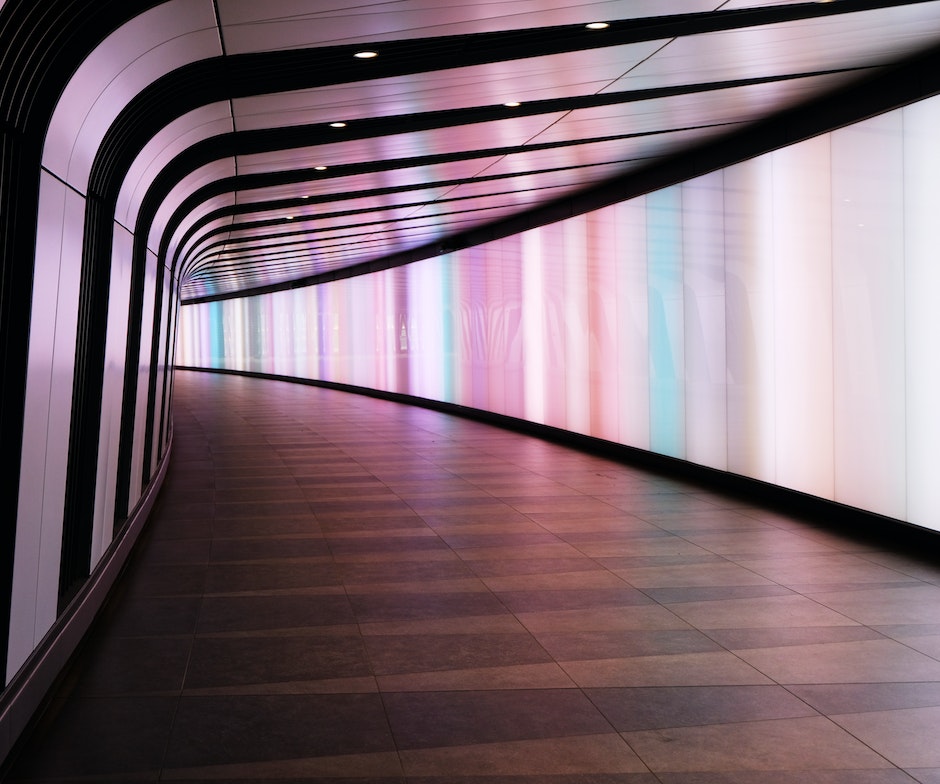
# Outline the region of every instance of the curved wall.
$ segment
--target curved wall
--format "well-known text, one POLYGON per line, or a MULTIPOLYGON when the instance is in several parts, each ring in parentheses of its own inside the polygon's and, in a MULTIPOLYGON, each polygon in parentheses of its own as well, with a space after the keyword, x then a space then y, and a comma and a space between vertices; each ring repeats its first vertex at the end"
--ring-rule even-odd
MULTIPOLYGON (((132 286, 133 211, 129 208, 114 219, 103 307, 82 307, 89 275, 87 221, 91 201, 89 179, 93 161, 113 120, 144 85, 196 58, 220 53, 212 3, 173 0, 144 12, 110 34, 88 56, 63 88, 49 123, 42 150, 20 474, 10 605, 9 641, 6 653, 6 682, 10 681, 36 648, 105 555, 157 472, 155 459, 144 469, 145 419, 139 412, 146 402, 147 381, 151 373, 162 379, 167 370, 163 362, 151 363, 149 333, 140 337, 138 375, 142 378, 133 400, 125 397, 132 286), (91 395, 101 406, 88 451, 77 456, 65 448, 75 442, 76 398, 89 383, 95 387, 91 395), (76 348, 83 330, 96 321, 105 340, 102 380, 99 385, 83 377, 76 348), (94 495, 88 519, 70 527, 68 484, 77 467, 80 462, 87 472, 81 483, 94 495), (135 408, 130 480, 126 488, 119 488, 118 471, 122 411, 135 408)), ((175 311, 167 280, 158 285, 156 256, 150 253, 143 276, 143 304, 152 312, 156 301, 166 320, 175 311)), ((128 177, 124 188, 146 187, 128 177)))
POLYGON ((931 99, 630 201, 480 246, 361 277, 265 295, 182 306, 177 361, 184 366, 268 373, 361 386, 482 409, 606 439, 757 479, 940 531, 940 486, 930 477, 940 442, 940 377, 935 346, 940 320, 934 301, 940 289, 940 272, 931 249, 936 210, 940 202, 940 155, 932 142, 940 130, 940 98, 931 99))

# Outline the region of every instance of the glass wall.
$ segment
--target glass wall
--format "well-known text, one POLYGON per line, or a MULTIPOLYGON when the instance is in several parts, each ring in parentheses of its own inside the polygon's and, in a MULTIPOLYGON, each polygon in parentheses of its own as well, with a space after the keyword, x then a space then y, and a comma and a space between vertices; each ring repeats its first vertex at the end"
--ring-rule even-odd
POLYGON ((930 474, 940 458, 940 358, 935 346, 940 333, 940 266, 936 257, 935 224, 940 202, 940 149, 930 141, 940 135, 940 98, 934 98, 630 201, 484 245, 366 276, 272 294, 182 307, 177 362, 185 366, 252 371, 357 385, 483 409, 602 438, 773 483, 940 531, 940 485, 930 474))

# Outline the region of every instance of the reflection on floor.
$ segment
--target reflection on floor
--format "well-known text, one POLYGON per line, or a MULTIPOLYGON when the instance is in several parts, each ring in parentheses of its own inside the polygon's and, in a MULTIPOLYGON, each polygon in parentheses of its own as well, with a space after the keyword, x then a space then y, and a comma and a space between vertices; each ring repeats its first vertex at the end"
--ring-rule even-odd
POLYGON ((940 564, 892 550, 892 543, 864 541, 598 458, 459 418, 343 393, 272 381, 180 372, 177 379, 175 453, 159 509, 140 551, 49 719, 20 758, 11 780, 329 781, 382 783, 737 784, 940 782, 940 564))

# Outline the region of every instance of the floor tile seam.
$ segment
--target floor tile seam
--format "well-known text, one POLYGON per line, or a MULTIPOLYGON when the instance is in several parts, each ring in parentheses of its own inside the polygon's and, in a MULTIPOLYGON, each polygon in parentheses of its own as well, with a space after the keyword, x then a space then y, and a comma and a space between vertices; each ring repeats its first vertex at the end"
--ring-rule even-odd
POLYGON ((162 780, 162 775, 170 752, 174 731, 179 713, 186 690, 186 684, 188 677, 196 642, 196 636, 204 602, 200 601, 196 614, 193 631, 191 635, 179 689, 175 691, 175 698, 173 710, 157 768, 158 772, 157 781, 162 780))
MULTIPOLYGON (((695 729, 701 729, 711 727, 724 727, 738 725, 748 725, 784 721, 796 721, 819 718, 824 720, 834 728, 838 734, 844 734, 857 742, 886 763, 886 767, 880 770, 892 769, 906 773, 906 770, 875 749, 869 744, 844 727, 835 722, 828 716, 817 712, 817 716, 796 717, 791 719, 759 719, 751 721, 727 723, 710 724, 664 728, 660 730, 651 730, 629 731, 620 734, 630 735, 635 732, 644 733, 642 732, 695 729)), ((651 767, 638 751, 634 751, 646 767, 651 767)), ((820 769, 813 768, 801 772, 808 774, 820 769)), ((855 770, 857 769, 835 768, 832 770, 855 770)), ((863 770, 870 770, 873 768, 863 768, 863 770)), ((760 771, 754 770, 755 774, 760 771)))
POLYGON ((730 655, 743 666, 757 673, 775 685, 786 688, 785 684, 781 683, 769 673, 765 672, 760 668, 747 660, 738 652, 751 649, 732 648, 715 638, 714 634, 724 631, 728 631, 734 629, 710 629, 702 628, 690 620, 683 618, 669 605, 652 600, 659 606, 674 616, 680 622, 685 624, 716 644, 720 650, 730 655))
MULTIPOLYGON (((840 628, 858 630, 867 630, 872 636, 855 639, 841 640, 833 640, 817 642, 803 642, 791 644, 783 643, 778 645, 738 646, 728 647, 712 636, 714 635, 742 630, 747 631, 749 627, 733 627, 701 629, 694 627, 731 653, 738 651, 755 651, 786 648, 800 648, 810 646, 823 646, 861 642, 882 641, 882 640, 898 642, 891 637, 877 630, 874 626, 858 623, 854 623, 846 626, 836 627, 829 625, 815 625, 804 627, 783 626, 778 628, 804 628, 808 629, 819 628, 840 628)), ((762 627, 750 627, 757 629, 762 627)))
MULTIPOLYGON (((557 665, 556 659, 542 644, 535 635, 518 617, 499 594, 493 590, 473 571, 472 566, 468 565, 468 569, 475 575, 485 589, 482 593, 489 594, 520 627, 520 636, 525 636, 546 656, 548 661, 553 662, 557 665)), ((451 547, 444 539, 438 536, 445 545, 461 563, 467 563, 461 556, 458 548, 451 547)), ((368 651, 364 641, 365 637, 362 630, 362 623, 357 616, 356 621, 367 657, 368 651)), ((344 592, 351 605, 353 604, 347 589, 347 582, 343 581, 344 592)), ((370 658, 370 669, 376 678, 376 674, 370 658)))
MULTIPOLYGON (((797 718, 806 718, 825 717, 825 715, 796 695, 792 695, 808 708, 808 716, 786 716, 748 719, 737 721, 704 722, 697 724, 686 724, 663 727, 652 727, 641 730, 615 730, 622 736, 634 732, 667 731, 671 730, 720 726, 751 725, 760 722, 767 722, 787 720, 797 718)), ((675 688, 688 689, 709 689, 736 688, 744 684, 714 685, 702 685, 671 687, 648 687, 642 686, 612 687, 622 689, 675 688)), ((643 758, 639 751, 633 748, 628 739, 623 738, 641 761, 651 770, 650 764, 643 758)), ((762 685, 753 685, 757 687, 778 688, 791 694, 785 687, 777 683, 762 685)), ((609 687, 592 687, 588 690, 600 691, 609 687)), ((592 700, 598 710, 603 714, 603 709, 592 700)), ((589 700, 591 695, 586 695, 589 700)))
MULTIPOLYGON (((872 631, 893 642, 901 645, 911 652, 934 660, 940 663, 940 651, 935 655, 920 650, 904 640, 891 637, 881 632, 871 626, 865 626, 872 631)), ((930 635, 931 637, 937 635, 930 635)))
MULTIPOLYGON (((581 731, 559 735, 537 735, 539 736, 435 746, 401 747, 392 729, 392 738, 396 748, 400 752, 454 749, 510 743, 520 743, 528 741, 539 741, 555 739, 601 736, 617 736, 639 760, 639 756, 629 743, 613 725, 609 719, 584 692, 583 688, 576 686, 570 687, 530 687, 508 690, 500 690, 495 691, 530 692, 571 692, 578 691, 581 695, 610 729, 610 732, 581 731)), ((387 705, 386 696, 393 694, 402 695, 451 694, 463 696, 473 692, 490 692, 495 690, 482 690, 444 689, 431 692, 423 691, 400 691, 384 690, 380 688, 379 695, 386 713, 386 719, 391 727, 387 705)), ((651 770, 644 761, 647 770, 651 770)))
POLYGON ((885 754, 881 752, 861 737, 849 729, 835 721, 832 716, 837 714, 830 715, 822 714, 826 721, 839 731, 845 733, 893 768, 897 770, 904 771, 903 767, 892 760, 885 754))
MULTIPOLYGON (((794 591, 794 593, 819 606, 830 612, 835 613, 852 622, 852 625, 856 625, 864 627, 875 633, 888 639, 894 639, 883 633, 878 631, 875 627, 884 624, 868 623, 854 616, 848 612, 831 607, 817 598, 818 594, 801 593, 794 591)), ((895 590, 891 589, 879 588, 879 592, 886 590, 895 590)), ((856 591, 842 592, 837 593, 856 593, 856 591)))
MULTIPOLYGON (((853 553, 858 558, 872 564, 898 573, 907 579, 914 580, 926 587, 940 587, 940 574, 934 574, 934 581, 928 580, 915 574, 908 572, 901 568, 883 563, 875 559, 875 556, 882 555, 894 555, 898 554, 888 550, 882 550, 878 550, 853 553)), ((929 566, 936 572, 937 568, 937 558, 932 554, 932 558, 928 559, 926 555, 917 558, 918 565, 929 566)))
MULTIPOLYGON (((777 679, 765 672, 756 665, 745 662, 770 680, 773 684, 782 689, 820 716, 825 718, 833 725, 841 730, 849 732, 837 722, 832 717, 843 715, 862 715, 866 713, 875 713, 884 711, 863 711, 844 713, 827 712, 815 706, 805 697, 797 692, 805 687, 820 686, 832 687, 845 686, 853 687, 876 686, 887 684, 894 685, 904 683, 937 683, 933 681, 883 681, 861 683, 853 681, 829 681, 822 683, 788 683, 777 679)), ((860 738, 855 738, 895 767, 901 768, 872 747, 860 738)), ((940 703, 936 706, 931 706, 940 708, 940 703)))
MULTIPOLYGON (((833 718, 848 716, 861 716, 875 714, 902 713, 912 711, 929 710, 940 711, 940 702, 932 705, 914 705, 902 707, 880 708, 865 710, 841 711, 831 711, 822 714, 833 718)), ((817 684, 792 684, 793 688, 810 685, 833 686, 842 686, 859 687, 887 685, 880 682, 864 683, 849 682, 847 683, 817 684)), ((888 684, 892 686, 901 685, 909 685, 914 686, 923 684, 928 685, 935 685, 937 681, 893 681, 888 684)))
MULTIPOLYGON (((590 560, 600 568, 609 573, 630 588, 637 591, 654 603, 668 610, 680 620, 688 623, 669 608, 669 604, 680 604, 680 602, 662 602, 658 600, 647 591, 649 590, 657 590, 668 586, 647 586, 647 588, 643 588, 633 584, 623 575, 615 573, 624 570, 613 568, 601 563, 601 560, 610 556, 592 556, 585 552, 584 546, 594 543, 586 543, 584 545, 568 542, 568 544, 579 552, 584 557, 590 560)), ((732 564, 736 566, 741 566, 730 559, 719 553, 708 550, 710 554, 720 559, 722 563, 732 564)), ((656 525, 669 537, 673 537, 698 547, 684 537, 665 530, 656 525)), ((770 582, 783 588, 787 588, 772 580, 770 582)), ((678 588, 691 586, 671 586, 678 588)), ((715 601, 727 601, 726 599, 715 601)), ((757 576, 763 576, 753 573, 757 576)))
MULTIPOLYGON (((752 567, 746 565, 740 561, 740 557, 736 557, 710 549, 706 546, 693 541, 680 533, 666 531, 666 533, 691 545, 703 549, 723 562, 744 570, 759 578, 787 591, 793 595, 800 596, 821 606, 830 611, 835 612, 858 624, 865 625, 844 613, 822 604, 807 594, 797 590, 792 586, 761 573, 752 567)), ((645 521, 665 531, 653 521, 645 520, 645 521)), ((655 600, 639 587, 631 586, 641 591, 655 601, 655 600)), ((728 601, 731 599, 720 599, 715 601, 728 601)), ((807 557, 813 558, 817 556, 811 554, 807 557)), ((817 557, 825 557, 825 554, 821 554, 817 557)), ((658 604, 667 605, 657 601, 658 604)), ((656 586, 660 588, 667 586, 656 586)))

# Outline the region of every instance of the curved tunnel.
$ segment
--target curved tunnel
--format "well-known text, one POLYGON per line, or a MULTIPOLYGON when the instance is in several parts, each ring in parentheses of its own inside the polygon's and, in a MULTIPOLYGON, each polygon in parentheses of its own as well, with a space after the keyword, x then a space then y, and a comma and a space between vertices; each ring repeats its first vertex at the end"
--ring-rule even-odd
POLYGON ((940 431, 931 336, 940 328, 931 299, 939 284, 930 249, 940 161, 931 143, 940 119, 940 3, 859 1, 762 4, 682 1, 662 17, 655 2, 554 4, 528 0, 496 6, 368 3, 345 9, 325 2, 220 0, 6 2, 0 3, 0 364, 0 430, 6 467, 0 479, 0 653, 5 674, 2 749, 8 749, 89 624, 144 523, 172 449, 172 369, 175 365, 293 377, 491 414, 691 463, 919 527, 940 530, 940 493, 930 477, 940 431))

